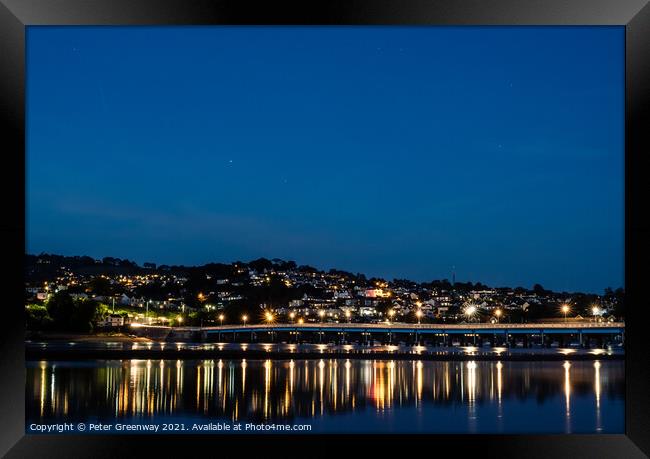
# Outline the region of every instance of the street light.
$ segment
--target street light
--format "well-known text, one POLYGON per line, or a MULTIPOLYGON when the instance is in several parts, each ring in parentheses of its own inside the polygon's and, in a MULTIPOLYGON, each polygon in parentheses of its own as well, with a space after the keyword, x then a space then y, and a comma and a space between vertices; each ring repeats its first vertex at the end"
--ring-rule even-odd
POLYGON ((348 310, 346 310, 345 313, 346 319, 347 317, 348 322, 350 322, 351 314, 352 313, 348 310))
POLYGON ((420 325, 420 320, 422 316, 423 313, 422 312, 419 308, 416 312, 417 322, 418 320, 418 325, 420 325))
POLYGON ((183 319, 180 315, 179 317, 178 315, 177 320, 179 324, 179 327, 181 323, 182 325, 183 319))
POLYGON ((266 321, 269 323, 273 322, 274 318, 274 315, 269 311, 267 311, 265 315, 266 321))
POLYGON ((389 320, 393 320, 392 319, 394 316, 395 315, 395 311, 392 309, 388 311, 389 320))
POLYGON ((245 313, 243 316, 242 314, 242 319, 244 326, 246 326, 246 322, 248 319, 248 317, 245 313))
POLYGON ((292 323, 295 317, 295 312, 290 312, 289 316, 291 320, 292 323))
POLYGON ((497 322, 498 322, 501 315, 502 315, 502 311, 500 309, 496 309, 495 313, 496 319, 497 317, 497 322))
POLYGON ((468 319, 468 321, 471 321, 471 317, 476 313, 476 307, 472 305, 467 307, 464 312, 468 319))
POLYGON ((567 314, 569 311, 569 307, 567 304, 563 304, 561 308, 562 311, 564 315, 564 321, 566 324, 567 320, 567 314))
POLYGON ((321 320, 322 321, 325 315, 325 311, 323 310, 319 310, 318 314, 321 320))
POLYGON ((303 318, 299 318, 298 321, 299 324, 303 324, 304 323, 304 319, 303 318))
MULTIPOLYGON (((271 311, 267 311, 265 314, 265 318, 269 325, 271 325, 274 320, 274 316, 272 312, 271 311)), ((269 332, 271 336, 272 341, 274 341, 274 334, 272 329, 269 329, 269 332)))
POLYGON ((598 306, 593 306, 592 308, 592 312, 594 316, 594 322, 598 321, 597 320, 596 317, 599 313, 600 312, 598 306))
POLYGON ((220 324, 221 325, 223 325, 223 321, 225 317, 224 318, 224 314, 220 314, 218 318, 219 318, 220 324))

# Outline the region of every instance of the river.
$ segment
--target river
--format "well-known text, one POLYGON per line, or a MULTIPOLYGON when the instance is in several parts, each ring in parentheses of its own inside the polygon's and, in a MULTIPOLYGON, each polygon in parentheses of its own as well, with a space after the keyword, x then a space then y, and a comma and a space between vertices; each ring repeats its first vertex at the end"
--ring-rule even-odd
POLYGON ((168 360, 162 359, 86 360, 77 361, 37 360, 27 362, 26 407, 26 424, 59 422, 149 423, 183 426, 171 433, 214 433, 215 426, 251 423, 267 427, 275 424, 304 426, 312 433, 624 433, 624 360, 513 361, 388 359, 340 358, 302 359, 297 354, 295 359, 257 359, 229 358, 168 360))

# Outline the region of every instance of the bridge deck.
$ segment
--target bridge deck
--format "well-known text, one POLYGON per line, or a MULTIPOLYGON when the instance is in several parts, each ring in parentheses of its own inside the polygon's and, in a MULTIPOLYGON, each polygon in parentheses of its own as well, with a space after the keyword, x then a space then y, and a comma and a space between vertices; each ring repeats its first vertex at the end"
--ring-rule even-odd
MULTIPOLYGON (((231 325, 204 327, 173 327, 176 332, 227 333, 256 332, 291 332, 295 331, 306 332, 337 332, 360 333, 364 332, 387 333, 458 334, 538 334, 542 333, 549 334, 583 333, 596 334, 615 334, 624 332, 625 326, 624 322, 615 322, 611 323, 580 323, 500 324, 406 324, 402 323, 364 324, 355 323, 289 324, 231 325)), ((140 324, 135 326, 158 328, 170 328, 140 324)))

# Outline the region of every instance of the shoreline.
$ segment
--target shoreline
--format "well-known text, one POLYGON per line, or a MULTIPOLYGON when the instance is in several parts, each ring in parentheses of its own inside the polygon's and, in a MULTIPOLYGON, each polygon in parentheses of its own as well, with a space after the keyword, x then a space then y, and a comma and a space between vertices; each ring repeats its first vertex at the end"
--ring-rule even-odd
POLYGON ((303 359, 307 360, 320 359, 404 360, 469 361, 473 360, 496 361, 554 361, 625 360, 625 354, 594 354, 586 353, 560 354, 527 352, 517 353, 512 353, 505 351, 500 354, 466 354, 458 352, 424 353, 403 353, 379 351, 367 352, 345 352, 337 351, 317 352, 311 351, 293 352, 269 350, 208 350, 186 349, 167 349, 159 350, 141 349, 136 350, 130 349, 42 349, 26 348, 25 361, 52 360, 138 360, 176 360, 237 359, 243 358, 261 360, 271 359, 280 360, 303 359))
POLYGON ((108 341, 134 343, 142 343, 155 342, 155 340, 145 337, 133 336, 118 332, 112 333, 99 333, 87 334, 77 333, 55 332, 51 332, 45 333, 27 335, 25 339, 28 340, 52 342, 68 341, 81 342, 103 342, 108 341))

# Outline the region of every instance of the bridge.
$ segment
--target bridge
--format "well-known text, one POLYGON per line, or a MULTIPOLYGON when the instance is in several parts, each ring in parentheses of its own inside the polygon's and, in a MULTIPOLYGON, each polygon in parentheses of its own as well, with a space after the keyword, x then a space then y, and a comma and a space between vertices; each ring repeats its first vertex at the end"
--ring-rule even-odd
POLYGON ((306 323, 285 324, 277 323, 248 325, 238 324, 204 327, 163 327, 140 324, 132 324, 134 328, 167 330, 173 337, 206 341, 221 340, 272 341, 281 340, 289 342, 309 341, 344 343, 350 341, 368 342, 375 340, 390 343, 396 340, 418 343, 422 341, 440 344, 450 344, 456 341, 462 344, 476 344, 477 340, 487 340, 493 345, 509 345, 519 339, 525 346, 533 342, 541 345, 550 344, 550 340, 557 339, 560 344, 567 344, 573 342, 582 346, 594 340, 598 346, 608 342, 624 342, 625 324, 621 322, 539 323, 514 324, 506 323, 424 324, 392 323, 306 323))

